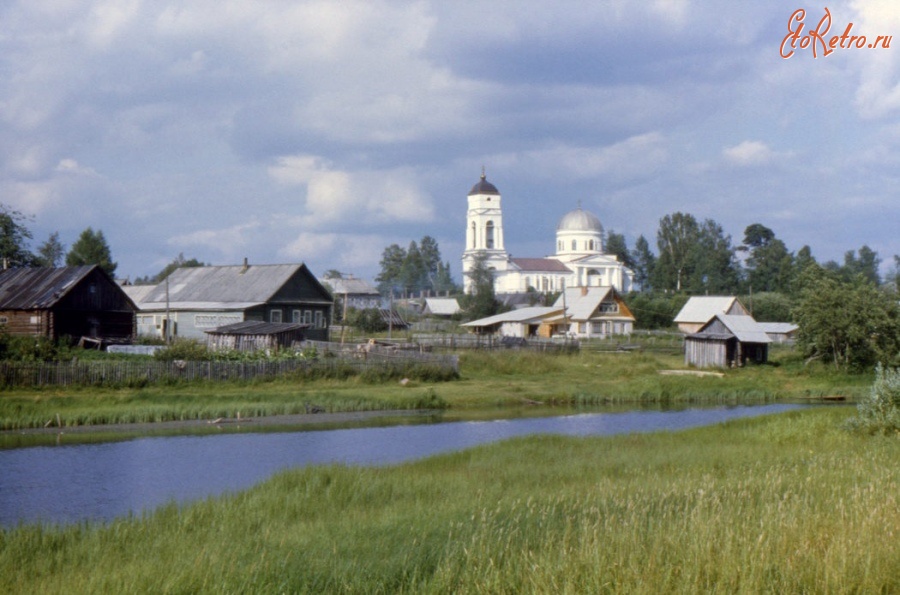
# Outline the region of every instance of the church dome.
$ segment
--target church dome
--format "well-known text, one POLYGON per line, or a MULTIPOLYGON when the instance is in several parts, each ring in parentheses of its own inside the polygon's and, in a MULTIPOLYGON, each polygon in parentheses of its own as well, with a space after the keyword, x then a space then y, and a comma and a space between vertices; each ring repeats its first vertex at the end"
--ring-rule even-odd
POLYGON ((476 183, 468 194, 469 196, 476 195, 495 195, 499 196, 500 194, 495 186, 486 180, 486 176, 483 172, 478 183, 476 183))
POLYGON ((579 232, 583 231, 590 232, 603 232, 603 228, 601 222, 596 216, 589 212, 579 208, 569 212, 562 217, 557 226, 557 231, 566 231, 579 232))

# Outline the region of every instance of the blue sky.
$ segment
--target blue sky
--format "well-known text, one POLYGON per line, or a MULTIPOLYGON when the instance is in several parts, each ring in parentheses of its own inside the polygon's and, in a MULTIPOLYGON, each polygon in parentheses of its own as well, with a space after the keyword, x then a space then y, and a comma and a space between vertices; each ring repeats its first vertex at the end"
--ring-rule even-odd
POLYGON ((459 281, 467 193, 484 168, 503 196, 506 248, 515 256, 542 256, 553 252, 555 224, 579 202, 632 244, 641 233, 654 245, 660 217, 678 211, 717 220, 738 245, 752 222, 769 226, 794 252, 808 243, 818 261, 842 260, 844 252, 868 244, 889 265, 900 246, 900 7, 895 1, 828 2, 834 36, 851 24, 855 35, 897 35, 889 48, 839 48, 827 56, 800 49, 788 60, 779 53, 793 11, 805 8, 805 29, 815 28, 827 5, 787 4, 781 0, 729 3, 687 0, 562 2, 518 1, 469 2, 166 0, 6 0, 0 7, 0 202, 33 216, 34 248, 56 230, 68 247, 87 226, 104 231, 123 277, 154 274, 180 253, 214 264, 306 262, 317 275, 331 268, 372 279, 384 246, 434 236, 459 281))

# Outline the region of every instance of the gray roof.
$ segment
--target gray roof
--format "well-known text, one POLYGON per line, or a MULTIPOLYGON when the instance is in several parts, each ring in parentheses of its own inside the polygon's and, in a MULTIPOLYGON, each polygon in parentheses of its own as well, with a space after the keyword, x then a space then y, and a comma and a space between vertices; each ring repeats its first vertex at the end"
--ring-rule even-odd
POLYGON ((346 294, 349 295, 366 295, 379 296, 378 290, 368 282, 362 279, 351 278, 345 279, 332 278, 324 280, 331 287, 333 295, 338 296, 346 294))
POLYGON ((603 227, 599 219, 593 214, 580 208, 566 213, 560 220, 557 226, 557 231, 590 231, 603 232, 603 227))
POLYGON ((737 298, 733 296, 693 296, 688 301, 675 317, 674 322, 679 323, 705 323, 712 319, 716 314, 725 314, 730 310, 737 298))
POLYGON ((140 307, 145 310, 153 310, 168 307, 184 310, 219 310, 226 309, 239 310, 266 303, 298 272, 305 272, 315 284, 319 285, 323 293, 328 293, 302 263, 281 265, 249 265, 186 267, 177 269, 163 282, 156 286, 144 299, 140 307))
POLYGON ((156 285, 123 285, 122 289, 134 303, 140 305, 144 300, 156 287, 156 285))
POLYGON ((22 268, 8 269, 0 271, 0 309, 15 310, 48 309, 52 307, 97 266, 95 265, 54 268, 45 267, 39 268, 22 268))
POLYGON ((556 307, 562 307, 565 302, 566 310, 566 317, 574 321, 588 321, 600 305, 608 296, 612 297, 613 288, 609 286, 595 286, 593 287, 567 287, 564 292, 557 299, 554 305, 556 307))
POLYGON ((550 272, 571 273, 570 269, 560 261, 552 258, 512 258, 511 262, 517 266, 521 271, 530 272, 550 272))
POLYGON ((545 317, 562 312, 562 307, 536 307, 532 307, 516 309, 489 317, 468 322, 461 325, 468 327, 485 327, 506 322, 536 322, 545 317))
POLYGON ((798 325, 792 323, 782 322, 758 322, 758 324, 766 333, 773 334, 788 334, 799 329, 798 325))
MULTIPOLYGON (((714 318, 719 320, 733 336, 743 343, 771 343, 772 340, 762 327, 751 316, 743 315, 738 315, 716 314, 714 318)), ((712 337, 715 333, 706 333, 703 331, 713 324, 714 320, 710 320, 699 332, 688 336, 694 338, 707 338, 712 337)))
POLYGON ((430 314, 439 315, 452 316, 460 311, 460 307, 456 299, 457 298, 425 298, 425 307, 430 314))

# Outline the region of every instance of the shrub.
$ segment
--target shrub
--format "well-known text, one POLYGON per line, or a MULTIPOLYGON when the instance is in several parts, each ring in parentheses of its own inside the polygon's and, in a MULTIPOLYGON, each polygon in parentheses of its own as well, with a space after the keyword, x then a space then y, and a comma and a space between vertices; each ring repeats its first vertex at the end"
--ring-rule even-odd
POLYGON ((849 421, 849 426, 853 429, 869 433, 881 433, 885 434, 900 433, 900 369, 885 369, 880 363, 876 368, 876 377, 869 394, 857 405, 858 415, 849 421))
POLYGON ((155 359, 162 361, 184 360, 189 361, 207 361, 211 359, 211 353, 206 346, 198 341, 191 339, 177 339, 166 348, 158 351, 154 355, 155 359))

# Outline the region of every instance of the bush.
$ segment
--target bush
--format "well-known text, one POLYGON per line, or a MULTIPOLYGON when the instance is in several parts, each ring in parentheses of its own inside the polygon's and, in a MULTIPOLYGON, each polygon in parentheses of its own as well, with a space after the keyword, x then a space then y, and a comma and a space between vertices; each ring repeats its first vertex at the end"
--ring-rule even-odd
POLYGON ((900 369, 886 369, 879 364, 876 368, 876 377, 869 395, 859 403, 857 416, 850 419, 849 424, 852 429, 869 433, 878 433, 887 434, 900 433, 900 369))
POLYGON ((174 342, 164 349, 157 351, 154 355, 155 359, 162 361, 172 361, 176 360, 195 361, 208 361, 212 359, 212 355, 207 346, 194 339, 176 339, 174 342))

